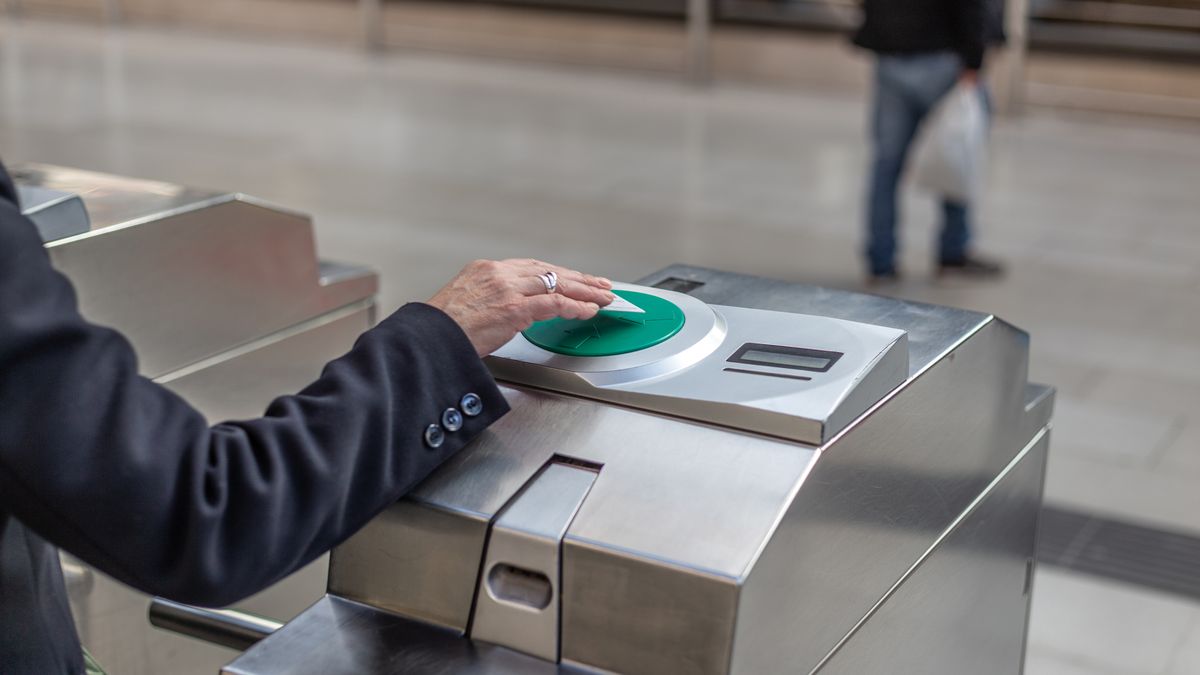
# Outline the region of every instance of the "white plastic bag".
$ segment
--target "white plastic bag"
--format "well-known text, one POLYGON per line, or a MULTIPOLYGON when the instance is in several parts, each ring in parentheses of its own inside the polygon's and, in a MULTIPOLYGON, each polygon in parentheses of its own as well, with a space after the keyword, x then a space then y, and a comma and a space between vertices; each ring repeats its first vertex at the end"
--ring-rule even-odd
POLYGON ((914 165, 914 181, 918 188, 954 202, 971 205, 979 198, 984 178, 988 121, 981 90, 975 84, 959 83, 938 106, 919 146, 914 165))

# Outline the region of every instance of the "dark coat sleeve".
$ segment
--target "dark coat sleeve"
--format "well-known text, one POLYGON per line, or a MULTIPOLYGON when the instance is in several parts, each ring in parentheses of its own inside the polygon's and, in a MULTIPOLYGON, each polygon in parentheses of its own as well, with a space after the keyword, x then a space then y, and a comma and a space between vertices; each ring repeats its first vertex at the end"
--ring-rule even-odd
POLYGON ((988 0, 951 0, 957 5, 957 29, 959 52, 967 69, 978 70, 982 68, 987 44, 988 22, 988 0))
POLYGON ((224 605, 264 588, 344 540, 509 409, 463 331, 447 316, 428 305, 409 304, 361 336, 348 354, 328 364, 317 380, 297 394, 276 399, 261 418, 208 426, 202 415, 175 394, 138 375, 135 353, 119 332, 88 323, 79 313, 71 283, 52 268, 36 229, 17 209, 11 184, 0 166, 0 508, 15 515, 44 538, 124 582, 146 592, 197 604, 224 605), (423 432, 468 393, 479 394, 484 406, 436 450, 425 447, 423 432))

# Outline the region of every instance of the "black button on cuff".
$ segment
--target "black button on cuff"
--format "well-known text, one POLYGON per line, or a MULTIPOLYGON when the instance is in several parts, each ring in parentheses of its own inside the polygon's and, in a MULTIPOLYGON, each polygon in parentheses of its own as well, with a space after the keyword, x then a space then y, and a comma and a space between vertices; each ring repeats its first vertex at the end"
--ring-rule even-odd
POLYGON ((436 424, 431 424, 425 429, 424 438, 426 445, 432 449, 436 449, 443 445, 445 438, 445 434, 440 426, 436 424))
POLYGON ((463 415, 455 408, 452 407, 445 410, 442 415, 441 422, 443 428, 447 431, 454 432, 462 428, 463 424, 463 415))
POLYGON ((474 417, 480 414, 483 410, 483 403, 481 398, 475 393, 468 393, 461 399, 460 406, 464 414, 469 417, 474 417))

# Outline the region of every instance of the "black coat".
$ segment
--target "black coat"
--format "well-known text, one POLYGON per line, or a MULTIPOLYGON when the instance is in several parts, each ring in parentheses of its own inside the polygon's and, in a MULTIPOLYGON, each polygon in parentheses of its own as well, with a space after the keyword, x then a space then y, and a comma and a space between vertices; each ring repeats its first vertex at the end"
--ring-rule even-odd
POLYGON ((982 67, 986 46, 1004 42, 1003 20, 1004 0, 863 0, 863 23, 854 36, 855 44, 881 54, 904 54, 941 51, 954 51, 960 54, 966 67, 976 69, 982 67))
POLYGON ((309 562, 353 533, 509 409, 506 402, 460 327, 442 312, 423 304, 409 304, 361 336, 349 353, 327 365, 318 379, 298 394, 275 399, 262 418, 210 426, 186 401, 139 375, 132 346, 117 332, 82 319, 70 282, 52 268, 35 226, 19 212, 12 183, 0 165, 0 673, 82 673, 81 649, 70 615, 56 549, 66 550, 106 573, 144 592, 202 605, 223 606, 258 591, 309 562), (481 396, 484 410, 433 450, 424 443, 424 430, 470 392, 481 396))

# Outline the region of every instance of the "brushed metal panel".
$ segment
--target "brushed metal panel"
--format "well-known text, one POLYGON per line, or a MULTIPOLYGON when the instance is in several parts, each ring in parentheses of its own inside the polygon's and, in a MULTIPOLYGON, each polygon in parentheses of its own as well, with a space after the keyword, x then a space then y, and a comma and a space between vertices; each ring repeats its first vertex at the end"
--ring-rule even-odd
POLYGON ((81 310, 91 321, 119 327, 137 349, 143 374, 154 377, 371 295, 375 289, 366 287, 353 294, 327 294, 321 286, 310 223, 306 219, 239 201, 227 202, 48 248, 54 265, 70 277, 78 293, 81 310))
POLYGON ((84 233, 90 230, 90 223, 88 214, 81 198, 76 194, 44 187, 18 184, 17 189, 18 202, 24 215, 34 222, 44 242, 84 233))
POLYGON ((333 596, 326 596, 297 618, 235 659, 220 671, 224 675, 361 675, 402 673, 408 675, 549 675, 581 672, 497 646, 464 640, 454 631, 428 625, 333 596))
POLYGON ((377 277, 367 270, 321 265, 316 254, 310 218, 242 195, 208 192, 165 183, 43 165, 29 165, 15 170, 16 180, 25 187, 48 188, 80 194, 91 218, 90 231, 46 243, 53 264, 73 281, 82 313, 94 322, 119 328, 137 349, 142 373, 153 378, 372 296, 377 290, 377 277))
POLYGON ((360 334, 370 328, 372 307, 359 304, 302 324, 284 336, 272 336, 248 345, 243 353, 228 352, 196 369, 169 373, 157 380, 183 397, 202 412, 211 423, 232 419, 243 419, 261 415, 273 399, 280 395, 299 391, 317 378, 325 364, 347 352, 360 334))
POLYGON ((161 181, 136 178, 55 165, 34 163, 23 163, 13 166, 10 172, 15 183, 52 189, 79 195, 86 203, 89 219, 87 231, 97 232, 143 218, 152 214, 165 214, 192 207, 220 197, 222 193, 210 190, 199 189, 161 181))
POLYGON ((1028 439, 1019 437, 1024 426, 1027 352, 1024 335, 1002 322, 992 319, 957 348, 888 398, 826 446, 749 575, 741 596, 732 670, 749 673, 810 670, 835 646, 1024 446, 1028 439))
POLYGON ((568 532, 569 540, 601 542, 614 549, 736 577, 746 569, 815 453, 809 447, 554 394, 503 387, 513 410, 420 485, 408 499, 451 512, 490 521, 523 485, 556 453, 603 465, 603 469, 568 532))
POLYGON ((1049 437, 1046 433, 1021 455, 987 496, 817 671, 823 674, 897 673, 1002 675, 1022 672, 1037 526, 1049 437))
POLYGON ((559 658, 561 579, 561 542, 571 521, 595 480, 596 471, 551 462, 505 509, 492 526, 487 545, 486 561, 480 575, 471 629, 471 638, 505 646, 554 662, 559 658), (505 596, 502 581, 517 582, 522 593, 505 596), (505 570, 515 570, 519 572, 505 575, 505 570))
POLYGON ((839 289, 833 289, 685 265, 672 265, 640 279, 637 283, 650 286, 671 278, 697 282, 702 284, 687 294, 709 303, 823 316, 900 329, 909 333, 909 376, 915 375, 945 354, 964 336, 968 335, 990 319, 989 315, 972 311, 913 302, 839 289))
MULTIPOLYGON (((735 594, 736 581, 761 547, 815 453, 812 448, 567 397, 504 387, 513 410, 443 466, 406 499, 388 510, 332 553, 329 592, 458 630, 466 629, 489 522, 552 456, 559 454, 604 465, 564 539, 563 656, 569 659, 567 634, 573 630, 577 647, 584 639, 575 627, 604 623, 618 610, 630 615, 641 612, 642 603, 673 583, 708 588, 719 578, 720 597, 735 594), (566 579, 592 575, 626 575, 626 580, 605 604, 587 604, 587 595, 567 593, 566 579), (576 561, 598 560, 591 571, 573 571, 576 561), (587 548, 592 558, 566 553, 587 548), (689 577, 687 581, 662 581, 675 576, 689 577)), ((704 622, 733 628, 732 600, 727 601, 728 612, 708 615, 704 622)), ((604 641, 603 635, 585 638, 604 641)))
POLYGON ((697 675, 726 672, 729 665, 738 590, 737 579, 666 565, 658 561, 626 556, 567 539, 563 548, 562 661, 627 674, 687 673, 697 675))
POLYGON ((487 535, 488 520, 443 510, 404 499, 388 508, 330 554, 328 592, 464 633, 469 622, 476 581, 487 535))

